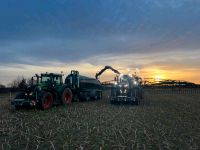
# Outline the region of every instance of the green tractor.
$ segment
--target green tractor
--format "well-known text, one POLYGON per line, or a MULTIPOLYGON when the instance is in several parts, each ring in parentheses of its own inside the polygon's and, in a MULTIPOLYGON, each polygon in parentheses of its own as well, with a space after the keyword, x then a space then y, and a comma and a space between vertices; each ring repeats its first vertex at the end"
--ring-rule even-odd
POLYGON ((24 107, 36 107, 43 110, 48 109, 52 107, 52 105, 59 104, 63 103, 61 104, 67 105, 71 103, 72 101, 72 92, 70 88, 65 84, 63 84, 62 75, 63 74, 45 73, 46 74, 41 74, 40 76, 36 74, 36 76, 32 77, 32 85, 24 89, 23 90, 23 91, 17 94, 15 98, 11 103, 11 105, 15 107, 17 109, 24 107))
POLYGON ((70 73, 66 78, 64 82, 63 81, 62 74, 47 73, 39 75, 36 74, 32 79, 32 85, 27 87, 21 92, 16 95, 15 99, 11 101, 11 105, 15 108, 17 109, 27 107, 35 107, 44 110, 51 108, 54 105, 58 105, 60 104, 67 105, 71 104, 72 100, 86 100, 95 99, 93 100, 101 99, 102 92, 101 88, 101 84, 98 80, 79 75, 79 71, 71 71, 71 75, 70 73))

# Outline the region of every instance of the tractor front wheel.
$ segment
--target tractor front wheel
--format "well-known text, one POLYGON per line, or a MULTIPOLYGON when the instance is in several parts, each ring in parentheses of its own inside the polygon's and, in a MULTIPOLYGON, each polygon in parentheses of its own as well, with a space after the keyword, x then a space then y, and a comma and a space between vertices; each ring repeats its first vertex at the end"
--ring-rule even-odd
POLYGON ((71 89, 67 88, 65 89, 64 90, 62 94, 62 102, 64 105, 68 105, 71 104, 73 96, 71 89))
POLYGON ((48 92, 44 92, 43 94, 42 92, 41 99, 41 108, 42 110, 46 110, 52 107, 53 103, 53 98, 52 94, 48 92))

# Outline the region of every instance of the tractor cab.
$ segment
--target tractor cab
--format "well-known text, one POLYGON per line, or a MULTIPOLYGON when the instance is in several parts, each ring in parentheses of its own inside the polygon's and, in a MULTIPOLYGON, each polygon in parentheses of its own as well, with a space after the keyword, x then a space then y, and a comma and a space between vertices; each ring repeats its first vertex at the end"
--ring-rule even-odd
POLYGON ((120 76, 116 78, 117 80, 116 81, 116 85, 121 86, 119 87, 124 87, 128 88, 133 87, 134 81, 135 81, 133 77, 131 76, 133 75, 126 75, 120 74, 120 76))
POLYGON ((62 85, 63 84, 62 75, 60 74, 48 73, 44 73, 46 74, 41 74, 41 76, 39 78, 38 83, 43 84, 49 84, 58 85, 62 85))
POLYGON ((50 84, 54 84, 59 85, 63 84, 63 82, 62 75, 60 74, 48 73, 44 73, 46 74, 41 74, 40 77, 37 73, 36 75, 32 77, 32 85, 34 85, 39 84, 37 85, 44 84, 48 84, 46 83, 50 84))

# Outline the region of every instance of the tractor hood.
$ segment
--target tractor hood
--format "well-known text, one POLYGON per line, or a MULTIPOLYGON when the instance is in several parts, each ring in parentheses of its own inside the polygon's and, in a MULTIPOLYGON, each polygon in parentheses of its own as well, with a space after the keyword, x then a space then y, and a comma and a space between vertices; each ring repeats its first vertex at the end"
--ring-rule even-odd
POLYGON ((40 84, 31 85, 33 86, 28 86, 28 87, 24 89, 25 94, 27 94, 28 95, 33 93, 38 90, 41 91, 39 90, 46 89, 48 86, 48 84, 42 83, 38 83, 40 84))

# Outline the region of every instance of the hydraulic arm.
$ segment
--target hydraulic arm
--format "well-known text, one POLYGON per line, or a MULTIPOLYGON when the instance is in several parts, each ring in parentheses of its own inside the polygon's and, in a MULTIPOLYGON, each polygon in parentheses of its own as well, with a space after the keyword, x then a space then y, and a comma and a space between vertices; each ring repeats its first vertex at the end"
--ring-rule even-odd
POLYGON ((102 70, 97 73, 96 74, 95 76, 97 80, 99 76, 104 72, 109 69, 113 71, 114 73, 119 74, 121 73, 119 71, 115 69, 110 66, 105 66, 102 70))

